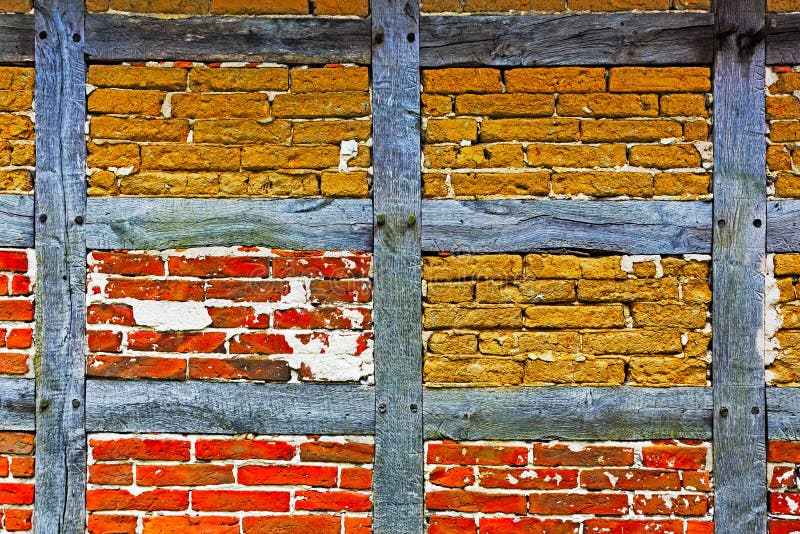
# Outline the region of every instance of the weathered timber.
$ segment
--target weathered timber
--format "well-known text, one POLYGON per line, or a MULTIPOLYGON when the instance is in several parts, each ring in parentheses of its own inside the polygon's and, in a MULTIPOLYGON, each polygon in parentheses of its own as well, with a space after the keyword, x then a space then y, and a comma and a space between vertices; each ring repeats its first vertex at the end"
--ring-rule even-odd
POLYGON ((32 195, 0 195, 0 247, 32 247, 34 243, 34 225, 33 220, 34 200, 32 195))
POLYGON ((370 22, 368 18, 346 19, 283 17, 223 17, 211 16, 171 19, 111 14, 89 14, 86 19, 87 43, 85 51, 90 61, 194 60, 199 61, 256 61, 307 64, 344 63, 370 63, 370 22))
POLYGON ((675 388, 603 387, 523 387, 519 388, 425 388, 425 439, 480 440, 529 440, 552 439, 589 440, 622 440, 674 438, 695 439, 710 439, 712 431, 712 388, 679 387, 675 388))
POLYGON ((30 62, 34 60, 34 16, 29 14, 0 14, 0 63, 9 63, 30 62))
POLYGON ((33 379, 15 379, 0 379, 0 432, 9 431, 33 431, 35 427, 35 384, 33 379))
POLYGON ((374 240, 374 306, 376 425, 375 432, 376 448, 373 481, 373 527, 376 532, 391 532, 399 534, 421 534, 424 529, 423 511, 424 477, 422 406, 421 290, 420 231, 421 173, 419 67, 419 2, 372 0, 373 158, 374 171, 373 188, 375 225, 374 240))
POLYGON ((35 41, 36 79, 35 95, 36 125, 35 235, 38 277, 36 288, 36 388, 37 408, 36 479, 34 521, 35 533, 84 533, 86 471, 85 408, 85 323, 86 245, 82 223, 86 208, 85 145, 85 64, 82 45, 84 0, 36 0, 35 5, 36 37, 35 41))
POLYGON ((427 252, 444 251, 474 253, 549 250, 599 251, 635 254, 660 254, 709 253, 711 249, 711 204, 702 202, 656 201, 493 200, 475 201, 431 200, 423 202, 422 231, 422 249, 427 252))
POLYGON ((421 21, 420 58, 422 67, 463 66, 504 66, 605 65, 710 65, 713 60, 713 15, 703 13, 652 13, 642 14, 622 13, 618 14, 584 14, 512 16, 424 16, 421 21))
POLYGON ((133 248, 156 248, 225 245, 253 245, 292 249, 343 249, 372 250, 372 223, 371 202, 367 200, 324 199, 302 200, 124 198, 93 198, 88 201, 87 229, 87 246, 92 249, 133 248))
POLYGON ((714 83, 714 151, 713 318, 713 356, 714 427, 713 446, 715 481, 715 531, 719 534, 749 533, 760 534, 766 532, 767 515, 766 466, 766 415, 763 353, 765 280, 762 270, 766 247, 766 228, 765 57, 764 42, 758 38, 758 32, 764 27, 765 7, 763 0, 719 0, 715 3, 716 29, 736 27, 738 32, 716 39, 714 83))
POLYGON ((772 252, 795 252, 800 251, 800 201, 796 200, 770 201, 767 206, 767 251, 772 252))
POLYGON ((769 440, 775 440, 796 441, 800 440, 800 411, 798 407, 800 403, 800 389, 785 387, 771 387, 766 389, 768 434, 769 440))
POLYGON ((795 65, 800 64, 800 14, 779 14, 771 15, 768 20, 769 30, 766 36, 766 64, 771 65, 795 65))
POLYGON ((238 434, 242 433, 277 434, 371 435, 374 428, 374 393, 371 387, 360 386, 317 384, 275 384, 88 380, 87 385, 87 430, 91 432, 168 432, 238 434))

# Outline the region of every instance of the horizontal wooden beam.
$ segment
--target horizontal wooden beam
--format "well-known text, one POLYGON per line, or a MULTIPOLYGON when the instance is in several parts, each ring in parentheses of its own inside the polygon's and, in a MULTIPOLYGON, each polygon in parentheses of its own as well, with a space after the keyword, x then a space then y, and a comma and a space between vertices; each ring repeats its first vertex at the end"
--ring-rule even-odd
POLYGON ((35 381, 31 379, 0 379, 0 431, 33 431, 35 427, 35 381))
POLYGON ((368 200, 315 199, 311 200, 129 198, 107 197, 89 199, 86 223, 88 249, 160 249, 174 247, 236 245, 247 245, 294 249, 319 249, 372 250, 372 203, 368 200))
POLYGON ((374 390, 366 386, 311 384, 277 384, 89 380, 86 393, 87 402, 86 411, 87 431, 209 433, 234 434, 246 433, 269 434, 287 434, 368 435, 374 432, 374 390))
POLYGON ((29 14, 0 14, 0 63, 11 63, 30 62, 34 61, 34 16, 29 14))
POLYGON ((767 202, 767 251, 776 253, 800 251, 800 200, 783 200, 767 202))
POLYGON ((591 251, 636 254, 661 254, 710 253, 712 217, 710 203, 691 201, 589 201, 561 200, 511 200, 469 201, 433 200, 423 202, 422 215, 422 250, 429 252, 442 251, 471 253, 543 251, 550 250, 591 251))
POLYGON ((800 14, 776 14, 768 17, 766 40, 766 64, 771 65, 795 65, 800 64, 800 14))
POLYGON ((710 65, 714 59, 713 15, 706 13, 650 13, 644 14, 623 13, 617 14, 538 15, 524 16, 422 16, 420 26, 420 62, 423 67, 437 67, 458 65, 473 66, 481 65, 506 67, 521 66, 588 65, 710 65))
POLYGON ((88 14, 86 18, 86 53, 90 61, 192 60, 199 61, 257 61, 308 64, 343 63, 348 62, 366 64, 370 63, 371 37, 371 23, 369 18, 351 19, 280 17, 226 17, 210 16, 174 19, 108 14, 88 14))
POLYGON ((32 247, 34 243, 34 199, 32 195, 0 195, 0 247, 32 247))
POLYGON ((782 440, 795 441, 800 440, 800 407, 800 389, 784 387, 771 387, 766 389, 768 435, 770 440, 782 440))
POLYGON ((424 407, 426 439, 481 440, 533 440, 544 439, 609 440, 663 439, 669 438, 710 439, 712 431, 712 388, 566 387, 524 387, 520 388, 478 388, 426 389, 424 407))

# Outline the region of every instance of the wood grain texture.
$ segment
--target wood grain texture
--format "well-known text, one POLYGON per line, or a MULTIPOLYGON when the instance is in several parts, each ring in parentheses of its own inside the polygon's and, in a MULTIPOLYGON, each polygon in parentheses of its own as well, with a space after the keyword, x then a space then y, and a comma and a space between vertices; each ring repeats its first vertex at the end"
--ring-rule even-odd
POLYGON ((763 0, 718 0, 715 4, 717 29, 736 24, 739 32, 717 40, 714 80, 714 154, 713 317, 713 367, 714 414, 715 530, 716 534, 765 533, 767 520, 766 461, 766 422, 764 356, 764 303, 765 283, 763 269, 766 246, 765 80, 764 43, 752 38, 764 25, 765 7, 763 0))
POLYGON ((0 379, 0 432, 7 431, 33 431, 35 427, 35 381, 31 379, 14 379, 0 379))
POLYGON ((443 251, 473 253, 551 250, 597 251, 636 254, 660 254, 709 253, 711 249, 711 204, 702 202, 658 201, 490 200, 482 201, 432 200, 423 202, 422 231, 422 249, 427 252, 443 251))
POLYGON ((35 96, 36 122, 35 236, 38 278, 36 286, 36 387, 37 407, 36 480, 34 522, 35 533, 83 533, 85 516, 86 450, 84 411, 86 245, 83 227, 75 221, 75 217, 84 217, 86 204, 85 149, 85 63, 82 51, 84 0, 36 0, 36 79, 35 96))
POLYGON ((800 251, 800 201, 796 200, 770 201, 767 206, 767 251, 776 253, 800 251))
POLYGON ((800 403, 800 389, 784 387, 771 387, 766 389, 766 395, 768 411, 767 415, 769 440, 777 440, 796 441, 800 440, 800 411, 798 407, 800 403))
POLYGON ((12 247, 25 248, 32 247, 34 242, 34 225, 33 221, 34 199, 32 195, 0 195, 0 247, 12 247))
POLYGON ((9 63, 30 62, 34 60, 34 16, 29 14, 0 14, 0 63, 9 63))
POLYGON ((800 14, 794 13, 792 14, 778 14, 770 15, 769 19, 774 25, 766 37, 766 63, 769 65, 795 65, 800 64, 800 14))
POLYGON ((425 439, 469 440, 528 440, 551 439, 587 440, 621 440, 683 438, 688 439, 710 439, 712 430, 712 388, 678 387, 674 388, 607 387, 524 387, 520 388, 425 388, 425 439))
POLYGON ((208 61, 258 61, 301 64, 352 63, 370 63, 370 19, 345 19, 298 17, 223 17, 211 16, 171 19, 111 14, 89 14, 86 19, 87 41, 86 54, 90 60, 107 61, 185 60, 208 61))
POLYGON ((436 67, 458 65, 519 66, 590 65, 695 65, 711 64, 713 59, 713 15, 705 13, 622 13, 618 14, 588 14, 505 16, 423 16, 421 23, 420 61, 423 67, 436 67))
POLYGON ((375 342, 376 422, 375 436, 376 448, 373 481, 373 527, 375 532, 390 532, 398 534, 421 534, 423 530, 424 476, 422 406, 421 283, 420 217, 421 183, 419 37, 419 3, 411 1, 372 0, 373 158, 374 165, 373 192, 375 219, 374 248, 374 296, 373 313, 375 342))
POLYGON ((128 198, 89 198, 86 229, 88 247, 92 249, 133 248, 162 249, 172 247, 227 245, 253 245, 292 249, 323 249, 372 250, 372 223, 371 202, 367 200, 324 199, 302 200, 128 198))
POLYGON ((374 392, 371 387, 327 384, 279 384, 135 381, 88 380, 87 385, 87 430, 91 432, 161 432, 239 434, 243 433, 274 434, 371 435, 374 429, 374 392))

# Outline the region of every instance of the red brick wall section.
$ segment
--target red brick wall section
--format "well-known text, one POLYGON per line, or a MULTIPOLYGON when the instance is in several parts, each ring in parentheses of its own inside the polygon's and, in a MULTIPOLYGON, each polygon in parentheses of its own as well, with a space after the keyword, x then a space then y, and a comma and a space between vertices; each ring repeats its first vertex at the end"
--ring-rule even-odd
POLYGON ((667 441, 616 443, 514 442, 430 442, 426 444, 426 503, 429 534, 713 534, 712 489, 710 469, 711 448, 709 443, 689 441, 667 441))
POLYGON ((35 254, 33 250, 20 250, 0 249, 0 376, 33 377, 33 331, 34 309, 35 254))
POLYGON ((353 382, 368 383, 372 382, 371 281, 371 254, 358 252, 288 251, 236 247, 140 252, 93 252, 89 254, 87 329, 88 359, 87 374, 92 377, 227 380, 353 382))
POLYGON ((31 532, 32 509, 34 500, 34 486, 33 482, 34 470, 33 452, 34 448, 34 438, 32 434, 22 433, 0 432, 0 533, 13 532, 31 532))
POLYGON ((87 498, 89 534, 161 534, 197 532, 212 534, 367 534, 371 531, 371 483, 373 446, 370 438, 280 436, 274 437, 250 436, 120 435, 89 435, 89 455, 87 498))
POLYGON ((768 444, 768 476, 770 523, 770 534, 792 534, 800 532, 800 487, 798 485, 798 469, 800 465, 800 443, 796 442, 775 441, 768 444))

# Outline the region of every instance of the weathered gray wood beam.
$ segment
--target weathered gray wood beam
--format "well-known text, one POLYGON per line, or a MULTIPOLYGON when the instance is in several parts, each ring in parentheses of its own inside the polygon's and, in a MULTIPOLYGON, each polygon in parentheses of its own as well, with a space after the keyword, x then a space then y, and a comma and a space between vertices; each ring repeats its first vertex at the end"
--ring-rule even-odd
POLYGON ((0 195, 0 247, 32 247, 34 242, 34 225, 33 220, 34 200, 32 195, 0 195))
POLYGON ((419 3, 415 1, 371 0, 372 26, 373 133, 374 265, 374 295, 373 312, 375 345, 376 443, 373 482, 373 527, 375 532, 390 532, 400 534, 421 534, 424 530, 424 474, 422 404, 421 287, 420 211, 421 185, 419 30, 419 3))
POLYGON ((35 384, 33 379, 18 379, 0 379, 0 431, 33 431, 35 427, 35 384))
POLYGON ((800 252, 800 201, 796 200, 770 201, 767 206, 767 252, 800 252))
POLYGON ((29 14, 0 14, 0 63, 11 63, 30 62, 34 60, 34 16, 29 14))
POLYGON ((210 16, 174 19, 108 14, 91 14, 86 17, 87 45, 85 51, 90 61, 194 60, 199 61, 258 61, 307 64, 337 63, 341 62, 370 63, 370 22, 368 18, 346 19, 283 17, 230 17, 210 16))
POLYGON ((721 35, 734 27, 736 31, 716 40, 714 83, 714 165, 713 304, 713 356, 714 427, 713 446, 715 481, 715 532, 719 534, 765 533, 767 525, 766 454, 766 413, 763 334, 765 281, 763 270, 766 242, 765 47, 759 33, 765 23, 765 2, 761 0, 718 0, 714 2, 716 28, 721 35))
POLYGON ((420 58, 422 67, 436 67, 460 65, 516 66, 593 65, 705 65, 713 62, 713 15, 701 13, 655 13, 639 14, 624 13, 620 14, 601 14, 455 17, 451 16, 424 16, 421 21, 420 58))
POLYGON ((800 389, 785 387, 771 387, 766 389, 768 434, 770 440, 780 440, 795 441, 800 440, 800 395, 800 389))
POLYGON ((528 440, 551 439, 606 440, 662 439, 672 438, 711 439, 713 406, 711 388, 679 387, 675 388, 603 387, 521 387, 517 388, 425 388, 425 439, 482 440, 528 440))
POLYGON ((84 21, 84 0, 35 0, 36 37, 35 42, 36 80, 35 93, 36 125, 35 235, 38 277, 36 288, 36 388, 37 408, 36 477, 34 527, 37 534, 63 533, 76 534, 84 532, 86 471, 85 404, 86 243, 82 223, 86 214, 85 137, 84 127, 86 110, 85 63, 83 51, 84 21))
POLYGON ((374 390, 365 386, 317 384, 278 384, 91 380, 87 384, 87 430, 91 432, 165 432, 238 434, 242 433, 283 434, 371 435, 374 429, 374 390))
POLYGON ((306 200, 118 198, 89 198, 86 230, 89 249, 137 248, 155 248, 225 245, 254 245, 293 249, 341 249, 372 250, 372 213, 370 200, 318 199, 306 200))
POLYGON ((422 247, 424 251, 478 252, 499 252, 549 250, 597 251, 636 254, 662 254, 709 253, 711 249, 711 204, 702 202, 658 201, 501 200, 473 201, 433 200, 423 202, 422 231, 422 247))
POLYGON ((800 14, 776 14, 769 16, 768 21, 766 39, 766 64, 771 65, 795 65, 800 64, 800 14))

